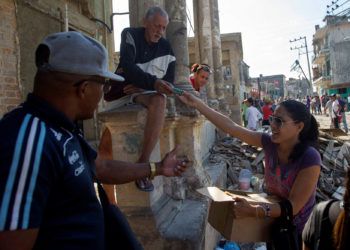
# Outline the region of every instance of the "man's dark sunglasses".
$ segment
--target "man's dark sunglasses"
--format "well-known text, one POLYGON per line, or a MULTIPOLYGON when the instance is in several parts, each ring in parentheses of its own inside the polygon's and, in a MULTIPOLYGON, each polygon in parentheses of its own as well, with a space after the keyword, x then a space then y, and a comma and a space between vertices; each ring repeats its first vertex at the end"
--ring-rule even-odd
POLYGON ((104 85, 103 86, 103 93, 106 94, 110 91, 112 86, 111 83, 110 79, 94 79, 90 78, 92 79, 83 79, 73 84, 75 85, 72 86, 78 86, 87 81, 94 82, 100 84, 104 85))

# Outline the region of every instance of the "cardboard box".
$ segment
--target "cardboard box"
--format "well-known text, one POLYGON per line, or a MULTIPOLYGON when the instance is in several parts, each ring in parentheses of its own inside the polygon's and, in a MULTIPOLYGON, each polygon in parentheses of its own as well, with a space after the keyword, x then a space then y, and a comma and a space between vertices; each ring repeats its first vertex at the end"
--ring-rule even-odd
POLYGON ((272 203, 277 201, 276 198, 270 197, 266 198, 259 194, 253 193, 247 193, 239 191, 225 191, 215 187, 208 187, 196 190, 203 195, 210 198, 212 201, 210 205, 208 218, 208 222, 227 239, 238 242, 267 242, 270 238, 270 228, 274 220, 273 218, 262 218, 258 219, 254 217, 242 218, 238 219, 234 218, 232 206, 232 201, 234 197, 241 197, 251 202, 257 202, 272 203))

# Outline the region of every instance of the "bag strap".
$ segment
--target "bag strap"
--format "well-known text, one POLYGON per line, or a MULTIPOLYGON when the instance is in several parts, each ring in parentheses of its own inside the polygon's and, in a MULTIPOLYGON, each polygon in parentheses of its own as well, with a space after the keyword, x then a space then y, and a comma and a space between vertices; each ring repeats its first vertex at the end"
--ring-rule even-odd
POLYGON ((319 246, 323 245, 319 243, 321 242, 321 241, 323 237, 322 237, 325 233, 326 230, 320 230, 324 227, 322 226, 329 217, 329 210, 331 206, 336 200, 330 200, 328 201, 323 202, 319 203, 316 207, 315 214, 315 225, 314 244, 314 249, 319 249, 319 246))
POLYGON ((292 222, 293 220, 293 207, 291 203, 288 199, 285 199, 279 202, 279 204, 281 209, 281 213, 280 217, 284 219, 289 222, 292 222))

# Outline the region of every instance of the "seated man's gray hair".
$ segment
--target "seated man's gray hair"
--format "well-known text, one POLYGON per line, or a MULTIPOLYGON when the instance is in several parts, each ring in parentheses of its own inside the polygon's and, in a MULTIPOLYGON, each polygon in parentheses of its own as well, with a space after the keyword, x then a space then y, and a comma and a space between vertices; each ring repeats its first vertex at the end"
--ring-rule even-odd
POLYGON ((154 7, 150 7, 147 11, 145 15, 145 19, 148 19, 152 17, 156 14, 159 14, 164 17, 168 18, 168 15, 166 11, 162 8, 158 6, 152 6, 154 7))

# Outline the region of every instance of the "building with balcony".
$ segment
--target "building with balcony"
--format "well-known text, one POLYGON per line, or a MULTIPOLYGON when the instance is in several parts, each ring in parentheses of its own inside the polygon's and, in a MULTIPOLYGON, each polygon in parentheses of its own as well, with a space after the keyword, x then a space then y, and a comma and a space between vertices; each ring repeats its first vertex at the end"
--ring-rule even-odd
POLYGON ((326 16, 324 20, 325 26, 321 28, 317 24, 315 28, 316 31, 313 37, 313 41, 314 55, 312 63, 313 65, 313 82, 317 92, 320 94, 331 94, 335 93, 340 94, 344 97, 350 95, 350 74, 349 70, 350 64, 350 24, 349 19, 345 16, 326 16))
POLYGON ((252 86, 250 79, 249 72, 249 65, 248 65, 242 60, 239 65, 240 69, 240 80, 241 84, 240 93, 241 100, 243 100, 249 97, 249 93, 252 86))

